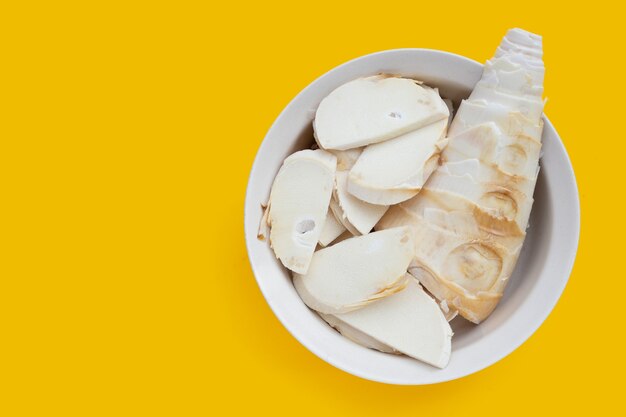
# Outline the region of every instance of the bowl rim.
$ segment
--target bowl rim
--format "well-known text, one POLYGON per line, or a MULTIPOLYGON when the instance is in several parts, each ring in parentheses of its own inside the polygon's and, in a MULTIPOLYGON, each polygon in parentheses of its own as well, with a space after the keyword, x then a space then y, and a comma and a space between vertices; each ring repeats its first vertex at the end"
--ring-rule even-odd
POLYGON ((565 158, 567 165, 566 179, 574 186, 576 204, 572 208, 575 221, 575 244, 574 249, 565 261, 567 276, 554 291, 550 300, 545 304, 543 314, 520 332, 521 336, 496 354, 465 368, 465 371, 445 377, 436 377, 424 382, 412 382, 398 381, 387 378, 373 377, 360 369, 337 360, 324 354, 316 344, 304 339, 285 317, 282 311, 277 308, 278 303, 268 295, 268 290, 262 279, 260 279, 251 255, 250 236, 256 236, 256 230, 249 230, 248 219, 250 208, 259 202, 249 202, 250 189, 252 185, 252 179, 257 173, 260 162, 259 155, 267 143, 266 139, 272 134, 274 129, 280 124, 288 111, 298 100, 303 95, 317 84, 322 79, 341 68, 351 65, 358 61, 370 59, 375 56, 393 53, 410 52, 424 52, 445 55, 466 61, 482 68, 484 65, 477 61, 461 55, 446 51, 427 48, 399 48, 379 51, 354 58, 330 69, 312 81, 289 101, 270 126, 256 152, 254 161, 249 175, 244 202, 244 236, 248 258, 256 282, 266 302, 278 320, 298 342, 322 360, 343 371, 367 380, 396 385, 427 385, 445 382, 462 378, 480 371, 498 362, 513 352, 529 339, 545 321, 551 313, 559 300, 570 278, 578 251, 580 238, 580 198, 575 173, 568 153, 558 133, 544 112, 543 114, 544 128, 548 127, 555 133, 558 145, 565 158))

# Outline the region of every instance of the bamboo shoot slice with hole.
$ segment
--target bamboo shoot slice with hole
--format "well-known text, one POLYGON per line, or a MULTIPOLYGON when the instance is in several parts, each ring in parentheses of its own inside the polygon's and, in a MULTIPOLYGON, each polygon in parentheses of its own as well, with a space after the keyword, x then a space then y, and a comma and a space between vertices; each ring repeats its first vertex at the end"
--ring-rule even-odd
POLYGON ((283 264, 287 268, 297 273, 306 273, 326 220, 326 216, 333 187, 336 165, 336 159, 334 155, 322 150, 304 150, 295 153, 286 158, 275 179, 270 193, 268 219, 268 223, 270 227, 270 244, 276 256, 283 264))
POLYGON ((406 285, 405 273, 414 253, 413 235, 410 228, 401 227, 352 238, 315 252, 307 274, 294 274, 294 285, 302 300, 312 309, 325 314, 336 314, 355 310, 399 291, 406 285))
POLYGON ((393 295, 352 312, 335 315, 341 321, 358 330, 389 347, 409 356, 439 368, 445 368, 450 359, 452 330, 437 302, 427 294, 415 280, 407 274, 408 283, 405 289, 393 295))
POLYGON ((349 193, 347 189, 348 183, 348 172, 344 171, 336 171, 336 187, 334 193, 336 200, 341 208, 344 216, 351 225, 361 234, 368 234, 384 214, 389 206, 371 204, 361 200, 349 193))
POLYGON ((372 204, 383 205, 391 205, 410 199, 418 193, 430 175, 438 166, 440 153, 446 143, 445 138, 447 119, 443 119, 422 128, 384 142, 367 146, 350 171, 348 179, 348 192, 361 200, 372 204))
POLYGON ((317 142, 323 149, 336 149, 341 150, 359 147, 384 141, 390 139, 448 117, 449 111, 439 96, 437 90, 422 86, 419 82, 411 79, 379 75, 357 79, 340 86, 323 99, 318 108, 313 125, 317 142))

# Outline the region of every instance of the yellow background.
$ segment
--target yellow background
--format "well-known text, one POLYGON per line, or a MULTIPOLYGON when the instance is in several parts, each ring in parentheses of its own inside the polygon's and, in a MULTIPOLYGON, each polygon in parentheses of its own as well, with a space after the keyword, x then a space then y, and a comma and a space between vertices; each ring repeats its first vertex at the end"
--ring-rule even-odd
POLYGON ((4 3, 0 10, 1 78, 0 144, 2 249, 0 253, 0 415, 288 415, 305 416, 528 415, 613 412, 623 408, 623 315, 624 153, 623 14, 604 1, 587 2, 584 7, 539 1, 434 1, 344 2, 336 0, 301 2, 135 2, 20 3, 19 11, 4 3), (483 61, 491 56, 507 28, 519 26, 545 36, 547 114, 558 129, 573 162, 581 195, 582 227, 578 256, 571 279, 558 305, 543 326, 517 351, 488 369, 460 380, 426 387, 396 387, 365 381, 339 371, 307 351, 276 320, 259 292, 248 264, 243 235, 243 207, 247 177, 261 139, 284 106, 304 87, 329 69, 360 55, 391 48, 422 47, 447 50, 483 61))

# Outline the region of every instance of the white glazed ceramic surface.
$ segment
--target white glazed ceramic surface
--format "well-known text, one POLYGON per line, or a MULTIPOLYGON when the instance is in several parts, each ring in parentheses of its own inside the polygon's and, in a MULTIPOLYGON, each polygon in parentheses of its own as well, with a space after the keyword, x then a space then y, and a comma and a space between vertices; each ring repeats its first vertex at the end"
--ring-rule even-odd
POLYGON ((574 174, 564 146, 550 121, 544 116, 543 156, 528 233, 519 261, 501 302, 491 316, 477 327, 459 317, 451 322, 454 332, 451 360, 447 368, 440 370, 410 358, 386 354, 364 348, 343 337, 324 322, 300 300, 291 282, 290 274, 275 257, 268 243, 257 240, 257 232, 262 213, 260 205, 267 201, 273 180, 283 160, 291 153, 309 147, 313 142, 311 123, 317 106, 322 99, 338 86, 355 78, 383 72, 416 78, 440 90, 442 96, 454 100, 456 109, 460 100, 467 97, 481 76, 482 65, 472 60, 446 52, 421 49, 401 49, 380 52, 355 59, 328 72, 309 85, 284 109, 267 134, 257 154, 249 179, 245 204, 245 237, 250 261, 259 286, 268 303, 283 325, 305 346, 322 359, 345 371, 366 379, 395 384, 427 384, 456 379, 488 367, 510 353, 530 337, 547 317, 562 293, 573 266, 579 240, 579 200, 574 174))

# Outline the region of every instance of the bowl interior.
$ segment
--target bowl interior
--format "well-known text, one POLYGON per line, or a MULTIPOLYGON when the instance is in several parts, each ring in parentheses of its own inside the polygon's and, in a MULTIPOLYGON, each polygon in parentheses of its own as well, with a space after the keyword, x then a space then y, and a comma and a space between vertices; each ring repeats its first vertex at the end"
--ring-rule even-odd
POLYGON ((408 358, 385 354, 364 348, 342 337, 304 305, 293 288, 290 275, 275 257, 267 242, 259 241, 256 236, 262 213, 260 205, 267 201, 273 179, 285 158, 293 152, 310 147, 313 142, 312 120, 318 103, 336 87, 355 78, 382 72, 417 78, 440 90, 441 95, 454 101, 456 110, 460 101, 468 96, 483 71, 481 64, 460 56, 440 51, 413 49, 404 49, 381 52, 356 59, 336 68, 313 82, 292 101, 276 120, 259 149, 249 180, 245 211, 245 230, 249 256, 259 287, 278 318, 297 339, 321 358, 338 367, 361 377, 383 382, 402 384, 425 384, 454 379, 482 369, 510 353, 533 333, 547 316, 560 296, 570 273, 577 247, 579 226, 578 197, 574 176, 565 150, 549 120, 544 117, 543 152, 528 233, 519 260, 500 304, 488 319, 477 326, 459 317, 451 322, 454 332, 451 362, 445 370, 439 370, 408 358))

